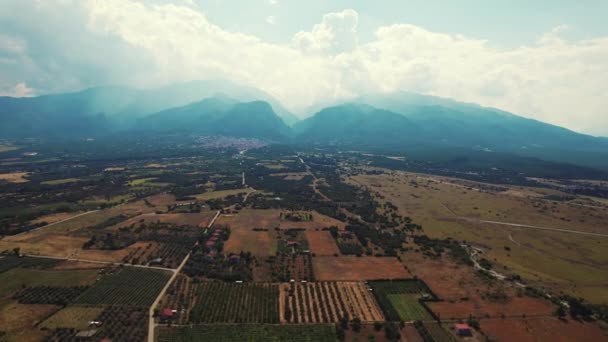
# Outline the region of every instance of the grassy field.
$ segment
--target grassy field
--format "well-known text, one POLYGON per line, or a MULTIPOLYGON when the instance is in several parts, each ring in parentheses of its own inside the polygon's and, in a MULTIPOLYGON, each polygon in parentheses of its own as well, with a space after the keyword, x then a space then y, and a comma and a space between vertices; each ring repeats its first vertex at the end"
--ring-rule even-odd
POLYGON ((0 144, 0 153, 5 152, 12 151, 18 149, 19 147, 13 145, 7 144, 0 144))
POLYGON ((102 307, 71 306, 70 306, 69 306, 57 312, 42 323, 41 327, 50 329, 63 328, 71 328, 81 330, 86 330, 89 326, 89 322, 96 319, 104 310, 102 307))
POLYGON ((3 297, 25 286, 29 287, 38 286, 56 286, 61 287, 85 285, 90 285, 95 281, 97 274, 97 270, 79 270, 63 271, 47 270, 29 269, 15 268, 0 274, 0 297, 3 297))
POLYGON ((71 183, 80 181, 80 179, 76 178, 66 178, 64 179, 60 179, 47 181, 41 182, 41 184, 46 185, 57 185, 71 183))
POLYGON ((158 328, 158 342, 183 342, 206 341, 229 342, 277 342, 282 341, 305 342, 335 342, 337 339, 335 325, 199 325, 197 326, 178 328, 158 328))
POLYGON ((141 307, 147 307, 151 305, 169 278, 169 272, 129 267, 126 267, 119 270, 117 273, 105 276, 93 286, 83 293, 75 302, 79 304, 102 305, 131 305, 141 307))
POLYGON ((394 309, 398 312, 399 316, 403 321, 420 320, 424 320, 433 319, 429 312, 420 304, 418 300, 419 296, 415 295, 407 294, 388 294, 387 297, 394 309))
POLYGON ((197 200, 206 201, 206 200, 221 199, 226 197, 232 195, 244 194, 252 192, 253 190, 249 188, 244 188, 246 189, 236 189, 216 191, 208 192, 200 194, 194 196, 197 200))
POLYGON ((421 224, 426 234, 435 238, 455 238, 487 247, 485 258, 506 266, 505 272, 518 274, 533 284, 579 296, 596 303, 608 303, 608 292, 605 287, 608 282, 608 273, 595 271, 608 263, 608 238, 506 226, 480 222, 477 220, 489 220, 592 232, 600 232, 608 220, 608 209, 589 208, 563 202, 554 202, 541 199, 546 195, 555 194, 552 190, 516 187, 507 187, 508 191, 492 191, 485 185, 447 178, 405 173, 378 175, 362 175, 349 178, 353 183, 369 187, 372 192, 382 194, 381 202, 389 201, 398 207, 402 215, 410 216, 417 223, 421 224), (471 220, 464 220, 460 217, 467 217, 471 220))

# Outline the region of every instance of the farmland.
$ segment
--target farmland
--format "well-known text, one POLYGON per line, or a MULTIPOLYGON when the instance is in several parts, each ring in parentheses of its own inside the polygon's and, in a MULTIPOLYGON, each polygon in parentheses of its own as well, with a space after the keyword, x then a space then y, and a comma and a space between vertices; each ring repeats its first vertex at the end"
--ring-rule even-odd
POLYGON ((382 321, 384 318, 380 309, 365 284, 358 282, 310 282, 306 283, 299 283, 283 284, 281 292, 281 303, 283 307, 281 311, 282 321, 292 323, 327 323, 338 322, 341 318, 346 317, 351 319, 358 318, 363 322, 369 322, 382 321))
POLYGON ((183 342, 206 341, 231 342, 249 341, 250 342, 277 342, 282 341, 305 342, 336 342, 336 336, 334 325, 240 325, 200 325, 191 327, 177 328, 158 328, 158 342, 183 342))
POLYGON ((596 208, 565 201, 552 201, 550 196, 563 196, 563 193, 538 188, 507 186, 497 186, 449 178, 407 173, 388 172, 381 175, 360 175, 351 178, 352 182, 369 188, 376 196, 397 206, 400 212, 409 213, 414 220, 422 225, 429 236, 437 238, 454 237, 487 247, 486 258, 494 260, 519 275, 538 285, 584 297, 591 301, 603 302, 607 300, 605 291, 597 291, 608 280, 605 273, 593 272, 596 268, 608 263, 608 244, 605 239, 582 235, 538 230, 486 223, 479 220, 499 221, 590 232, 599 232, 608 218, 608 212, 600 206, 596 208))
POLYGON ((341 253, 337 246, 334 239, 331 235, 329 231, 320 231, 306 230, 306 237, 309 243, 311 252, 317 256, 331 256, 341 253))
POLYGON ((75 302, 79 304, 102 305, 130 305, 140 307, 146 307, 150 306, 166 282, 169 276, 166 272, 154 270, 140 269, 129 267, 117 269, 116 273, 110 274, 105 276, 81 295, 75 302))
POLYGON ((274 284, 257 284, 249 283, 239 284, 215 282, 199 283, 195 292, 195 304, 190 314, 190 321, 194 323, 279 323, 279 286, 274 284))
POLYGON ((83 330, 89 327, 89 322, 96 319, 105 310, 101 307, 73 306, 69 306, 60 310, 40 324, 44 327, 49 329, 68 328, 72 329, 83 330))
POLYGON ((313 263, 315 275, 317 280, 324 281, 338 280, 345 281, 356 281, 382 279, 397 279, 408 278, 410 275, 396 258, 386 257, 356 257, 317 257, 313 258, 313 263))
POLYGON ((368 156, 324 148, 296 151, 289 147, 268 145, 258 150, 194 149, 186 156, 173 154, 189 144, 152 150, 146 158, 96 159, 94 150, 48 163, 3 167, 2 173, 27 172, 27 183, 1 182, 0 248, 0 336, 4 331, 11 340, 81 341, 77 334, 93 334, 91 340, 138 341, 146 339, 148 322, 157 341, 333 341, 343 338, 347 341, 453 341, 453 322, 468 321, 481 327, 474 339, 508 340, 508 332, 525 341, 537 336, 559 340, 559 333, 572 326, 594 340, 602 340, 600 324, 575 322, 574 318, 602 320, 603 307, 588 305, 564 294, 590 294, 600 301, 604 296, 604 239, 494 224, 489 220, 580 229, 589 233, 601 233, 600 224, 606 218, 602 201, 581 197, 571 200, 556 189, 492 185, 444 177, 404 173, 370 167, 368 156), (508 277, 504 280, 478 270, 474 261, 508 277), (554 319, 561 300, 574 308, 562 310, 562 320, 554 319), (104 321, 98 328, 87 323, 94 320, 104 321), (62 259, 58 260, 32 257, 37 254, 62 259))
POLYGON ((420 299, 425 295, 429 296, 426 286, 418 281, 409 280, 407 281, 388 281, 370 282, 370 285, 380 306, 389 320, 398 321, 429 320, 433 318, 427 309, 420 303, 420 299))
POLYGON ((486 336, 496 341, 511 341, 515 340, 524 342, 533 341, 602 341, 606 339, 606 332, 594 324, 576 321, 571 321, 565 322, 553 317, 549 318, 527 319, 493 320, 483 321, 482 328, 486 336))

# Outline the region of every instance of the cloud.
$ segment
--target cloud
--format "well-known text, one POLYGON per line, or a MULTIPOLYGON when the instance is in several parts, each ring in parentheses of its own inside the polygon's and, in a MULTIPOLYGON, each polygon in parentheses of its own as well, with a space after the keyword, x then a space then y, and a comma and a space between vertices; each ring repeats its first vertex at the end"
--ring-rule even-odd
POLYGON ((26 83, 22 82, 17 84, 12 88, 5 91, 0 91, 0 96, 21 97, 31 97, 36 95, 34 89, 28 87, 26 83))
POLYGON ((278 0, 268 0, 268 4, 272 5, 276 5, 280 3, 279 2, 278 0))
POLYGON ((275 25, 276 23, 276 17, 271 15, 266 18, 266 22, 271 25, 275 25))
POLYGON ((329 13, 324 15, 321 23, 314 25, 311 32, 303 31, 298 32, 293 38, 292 43, 295 48, 307 53, 322 53, 337 54, 351 51, 357 47, 358 41, 357 33, 358 17, 358 13, 350 8, 341 12, 329 13))
POLYGON ((197 8, 182 4, 114 0, 50 1, 23 0, 2 3, 0 14, 0 89, 12 89, 21 82, 41 93, 70 90, 107 83, 123 83, 147 87, 185 80, 223 78, 257 87, 275 96, 292 110, 302 112, 310 105, 351 98, 363 93, 405 90, 446 97, 496 107, 529 117, 587 132, 608 135, 608 97, 604 91, 608 80, 608 37, 573 41, 564 38, 566 27, 551 28, 535 42, 524 46, 500 49, 490 42, 453 33, 437 32, 405 23, 378 27, 370 41, 362 43, 358 37, 359 14, 352 9, 326 14, 310 30, 296 33, 291 40, 283 44, 269 43, 257 37, 223 29, 212 22, 197 8))

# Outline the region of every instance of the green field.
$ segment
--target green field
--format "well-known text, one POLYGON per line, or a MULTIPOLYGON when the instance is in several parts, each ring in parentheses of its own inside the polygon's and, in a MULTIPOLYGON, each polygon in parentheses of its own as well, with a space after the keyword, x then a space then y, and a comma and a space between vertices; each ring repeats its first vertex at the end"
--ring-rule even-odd
POLYGON ((59 261, 55 259, 40 258, 32 257, 25 257, 8 256, 4 257, 0 257, 0 273, 7 271, 13 268, 19 267, 24 268, 34 268, 43 269, 52 267, 56 265, 59 261))
POLYGON ((18 268, 15 268, 0 274, 0 297, 3 297, 15 291, 24 287, 45 286, 67 287, 72 286, 89 285, 95 281, 97 274, 97 270, 79 270, 61 271, 18 268))
POLYGON ((272 284, 260 284, 248 283, 240 284, 217 282, 206 282, 198 285, 196 294, 197 296, 196 304, 191 311, 190 316, 190 320, 194 323, 279 323, 279 289, 278 285, 272 284))
POLYGON ((201 325, 197 326, 180 328, 160 328, 157 330, 158 342, 186 342, 203 341, 226 342, 277 342, 282 341, 305 342, 335 342, 337 338, 334 325, 201 325))
POLYGON ((370 282, 370 286, 373 288, 375 296, 387 319, 394 321, 429 320, 433 318, 429 311, 420 303, 419 299, 426 293, 431 298, 433 297, 425 283, 415 280, 403 280, 399 281, 376 281, 370 282))
POLYGON ((102 305, 130 305, 140 307, 147 307, 151 305, 168 280, 169 276, 169 272, 130 267, 125 267, 113 274, 105 276, 99 281, 80 296, 75 302, 79 304, 102 305))
POLYGON ((419 320, 424 320, 433 319, 429 312, 422 306, 418 300, 419 297, 416 295, 404 294, 388 294, 387 297, 389 301, 392 305, 394 309, 398 312, 400 319, 404 321, 419 320))
POLYGON ((426 331, 431 338, 436 342, 453 342, 457 340, 447 331, 443 327, 437 323, 424 323, 423 326, 426 331))
POLYGON ((76 178, 67 178, 65 179, 60 179, 47 181, 41 182, 41 184, 46 185, 57 185, 71 183, 80 181, 80 179, 76 178))

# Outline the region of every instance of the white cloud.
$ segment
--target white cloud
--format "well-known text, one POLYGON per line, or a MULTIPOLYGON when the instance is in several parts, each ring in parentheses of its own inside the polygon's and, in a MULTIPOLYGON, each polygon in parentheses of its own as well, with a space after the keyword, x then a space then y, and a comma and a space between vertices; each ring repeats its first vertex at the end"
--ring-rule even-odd
POLYGON ((266 18, 266 22, 271 25, 275 25, 276 23, 276 17, 271 15, 266 18))
POLYGON ((312 32, 300 31, 294 36, 292 42, 293 46, 302 51, 308 53, 326 53, 335 54, 349 52, 356 48, 358 43, 357 31, 358 19, 358 13, 350 8, 341 12, 329 13, 324 15, 321 23, 314 25, 312 32))
POLYGON ((277 0, 268 0, 268 4, 272 5, 276 5, 280 2, 277 0))
POLYGON ((608 37, 574 41, 562 38, 566 27, 559 27, 544 34, 533 44, 512 48, 499 49, 482 40, 449 33, 433 32, 414 25, 402 24, 378 27, 373 40, 361 44, 357 33, 359 17, 356 11, 350 10, 327 14, 309 31, 298 32, 289 43, 281 44, 268 43, 256 37, 226 30, 212 23, 196 8, 184 5, 143 3, 134 1, 91 0, 62 5, 50 2, 24 1, 0 5, 7 11, 0 11, 0 25, 3 31, 0 37, 0 89, 7 89, 24 81, 38 90, 63 90, 112 82, 146 86, 196 79, 224 78, 257 87, 275 96, 290 108, 298 112, 313 104, 348 98, 367 92, 406 90, 447 97, 496 107, 577 130, 608 135, 608 97, 605 90, 608 79, 608 37), (10 33, 5 27, 21 27, 28 26, 10 33))
POLYGON ((5 91, 0 91, 0 96, 19 97, 31 97, 36 95, 34 89, 28 87, 26 83, 22 82, 17 84, 13 87, 12 88, 5 91))

